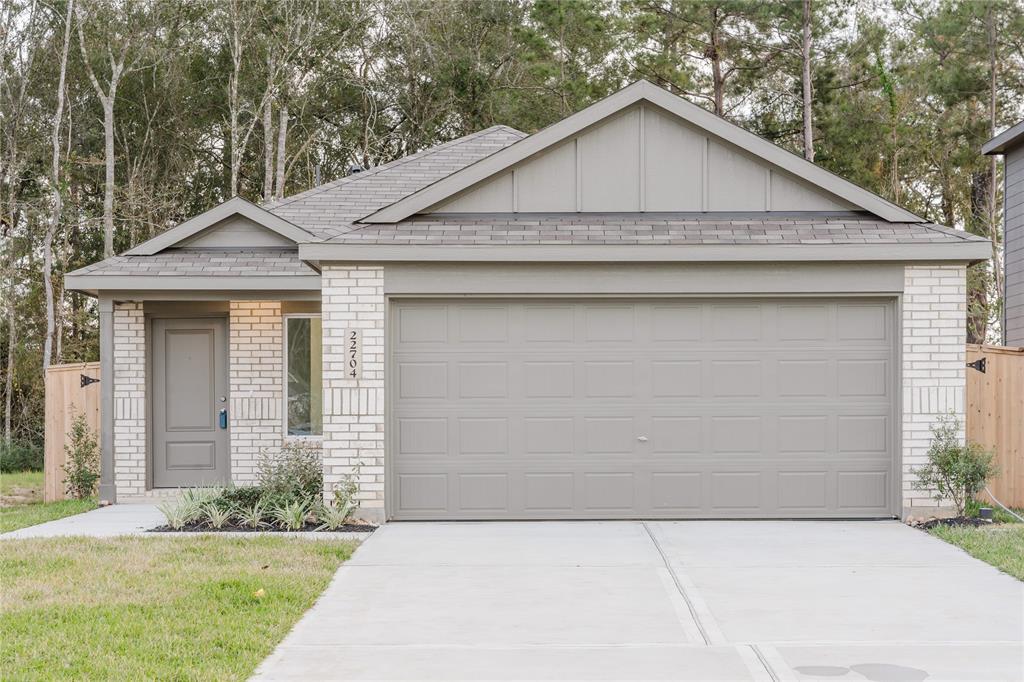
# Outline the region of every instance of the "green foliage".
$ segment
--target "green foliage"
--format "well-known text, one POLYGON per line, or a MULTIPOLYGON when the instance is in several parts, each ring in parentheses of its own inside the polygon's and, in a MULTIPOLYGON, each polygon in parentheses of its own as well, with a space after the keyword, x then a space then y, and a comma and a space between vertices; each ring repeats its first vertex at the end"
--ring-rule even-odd
POLYGON ((212 502, 202 507, 202 520, 212 528, 219 529, 228 523, 234 514, 232 510, 223 508, 217 504, 212 502))
POLYGON ((952 500, 959 517, 964 514, 967 502, 984 488, 986 481, 998 472, 993 462, 994 455, 974 442, 963 442, 961 423, 955 417, 944 417, 932 429, 933 438, 928 450, 928 463, 915 471, 917 479, 915 483, 917 489, 930 491, 937 501, 952 500))
POLYGON ((258 530, 268 524, 265 520, 269 515, 269 508, 263 500, 257 500, 249 506, 236 507, 235 517, 241 525, 254 530, 258 530))
POLYGON ((62 467, 66 475, 65 484, 67 494, 76 499, 84 499, 92 496, 95 492, 96 485, 100 477, 99 468, 99 450, 97 436, 90 427, 84 414, 77 414, 72 421, 68 442, 65 446, 66 462, 62 467))
POLYGON ((259 465, 259 486, 266 497, 311 500, 317 499, 322 495, 323 483, 323 470, 320 450, 298 441, 286 443, 278 452, 264 452, 259 465))
POLYGON ((164 516, 169 527, 175 530, 179 530, 189 523, 199 514, 200 510, 193 502, 187 502, 179 500, 166 500, 158 505, 158 509, 164 516))
POLYGON ((290 502, 274 507, 271 511, 271 516, 278 526, 286 530, 297 531, 302 529, 310 515, 311 510, 311 506, 309 502, 304 500, 297 499, 290 502))
POLYGON ((316 515, 321 524, 317 530, 336 530, 345 525, 356 507, 355 495, 358 490, 358 477, 359 467, 357 466, 351 474, 344 477, 339 483, 335 484, 331 502, 320 504, 317 508, 316 515))
POLYGON ((43 467, 43 451, 41 447, 15 441, 8 442, 0 438, 0 473, 14 473, 24 471, 40 471, 43 467))

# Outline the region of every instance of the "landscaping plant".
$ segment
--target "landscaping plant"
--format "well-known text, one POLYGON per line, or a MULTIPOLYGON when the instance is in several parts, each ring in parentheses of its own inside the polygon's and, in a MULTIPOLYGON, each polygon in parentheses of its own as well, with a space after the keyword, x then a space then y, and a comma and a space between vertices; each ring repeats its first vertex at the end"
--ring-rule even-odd
POLYGON ((984 489, 987 480, 998 472, 993 462, 994 455, 976 443, 962 440, 961 422, 953 416, 940 418, 937 425, 932 428, 932 442, 928 450, 928 463, 915 472, 917 489, 931 491, 936 501, 949 500, 954 504, 958 517, 963 516, 967 502, 984 489))
POLYGON ((274 507, 271 513, 273 518, 281 528, 291 531, 295 531, 302 530, 306 522, 310 512, 310 504, 308 500, 296 500, 280 506, 274 507))
POLYGON ((250 506, 246 507, 239 507, 235 513, 235 517, 242 526, 255 530, 267 525, 264 520, 268 515, 268 508, 266 504, 263 500, 258 500, 250 506))
POLYGON ((233 515, 232 510, 223 508, 213 502, 204 505, 202 514, 204 521, 211 527, 215 529, 221 529, 228 523, 233 515))
POLYGON ((321 523, 317 530, 337 530, 346 524, 355 507, 355 495, 358 490, 357 475, 358 477, 358 465, 351 474, 344 477, 342 481, 334 486, 332 502, 328 503, 322 503, 318 509, 317 514, 318 518, 321 523))
POLYGON ((259 466, 259 485, 265 496, 312 500, 321 498, 323 486, 323 466, 320 452, 315 448, 305 443, 292 441, 285 444, 278 452, 264 451, 259 466))
POLYGON ((96 485, 100 477, 99 468, 99 450, 96 434, 89 426, 84 414, 77 414, 73 419, 69 436, 70 440, 64 447, 66 455, 66 464, 62 467, 66 475, 65 482, 67 494, 76 499, 85 499, 91 497, 95 492, 96 485))
POLYGON ((183 501, 173 500, 167 500, 158 505, 158 509, 164 516, 169 527, 174 530, 180 530, 191 521, 191 517, 194 513, 192 507, 194 503, 187 503, 183 501))

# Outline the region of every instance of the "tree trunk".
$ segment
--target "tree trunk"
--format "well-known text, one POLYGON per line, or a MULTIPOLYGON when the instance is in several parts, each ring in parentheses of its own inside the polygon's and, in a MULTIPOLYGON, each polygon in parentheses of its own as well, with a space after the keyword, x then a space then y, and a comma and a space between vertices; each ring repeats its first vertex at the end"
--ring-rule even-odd
MULTIPOLYGON (((989 235, 992 245, 992 272, 995 294, 1000 299, 1004 297, 1003 268, 1001 263, 999 246, 1000 240, 997 201, 997 160, 995 155, 989 155, 989 172, 990 178, 987 211, 989 235)), ((986 25, 989 48, 989 135, 990 139, 996 136, 997 110, 998 38, 996 28, 995 11, 992 2, 986 6, 986 25)), ((1005 343, 1005 328, 1000 324, 1000 342, 1005 343)))
POLYGON ((724 80, 722 72, 720 45, 720 38, 717 7, 710 7, 711 19, 709 41, 708 56, 711 61, 713 84, 714 113, 719 116, 724 116, 724 80))
MULTIPOLYGON (((15 367, 16 333, 15 326, 16 322, 14 296, 8 296, 8 333, 7 368, 5 380, 5 400, 4 431, 5 439, 9 446, 12 439, 12 414, 14 377, 15 367)), ((12 267, 11 278, 13 285, 13 269, 12 267)))
POLYGON ((67 61, 70 43, 71 21, 73 8, 70 3, 66 10, 64 39, 61 60, 60 72, 56 95, 56 110, 53 118, 51 138, 52 148, 52 157, 50 183, 51 187, 51 212, 43 242, 43 273, 46 314, 46 331, 44 339, 42 364, 44 372, 51 364, 54 344, 55 324, 55 306, 53 284, 53 241, 60 224, 62 209, 62 192, 59 184, 60 132, 63 115, 67 61))
POLYGON ((285 190, 286 170, 286 150, 287 134, 289 118, 289 108, 287 102, 282 102, 279 114, 277 151, 276 182, 276 198, 280 199, 284 197, 285 190))
POLYGON ((264 164, 263 202, 268 203, 272 201, 274 197, 274 147, 272 109, 272 99, 268 98, 263 114, 264 164))
POLYGON ((115 86, 111 83, 111 94, 104 103, 105 174, 105 185, 103 209, 104 231, 104 257, 108 258, 114 255, 113 239, 114 233, 114 219, 113 212, 115 172, 114 149, 114 96, 115 86))
POLYGON ((811 54, 812 44, 812 23, 811 0, 803 0, 802 43, 803 134, 803 144, 804 158, 809 161, 814 161, 812 105, 811 54))

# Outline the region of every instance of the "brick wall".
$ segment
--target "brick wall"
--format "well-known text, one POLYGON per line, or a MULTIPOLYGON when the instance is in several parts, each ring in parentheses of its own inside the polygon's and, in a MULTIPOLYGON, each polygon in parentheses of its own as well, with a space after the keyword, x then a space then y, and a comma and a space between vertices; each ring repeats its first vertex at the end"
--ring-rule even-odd
POLYGON ((360 507, 357 517, 380 522, 384 520, 384 380, 385 354, 383 268, 374 266, 343 266, 325 265, 322 272, 322 303, 324 390, 324 411, 323 438, 325 489, 329 494, 335 484, 358 468, 359 491, 357 497, 360 507), (362 329, 362 377, 357 380, 345 377, 345 329, 362 329))
POLYGON ((255 482, 259 458, 263 452, 279 448, 283 441, 283 322, 280 301, 231 301, 230 306, 229 333, 229 366, 231 469, 233 483, 243 485, 255 482))
POLYGON ((965 393, 965 362, 966 268, 962 266, 906 266, 903 303, 902 362, 903 366, 902 481, 904 516, 921 516, 935 511, 937 503, 928 492, 915 489, 913 471, 926 462, 926 452, 931 440, 931 428, 940 416, 954 414, 963 424, 965 393))
POLYGON ((143 304, 135 302, 115 303, 113 315, 114 336, 113 341, 114 366, 113 371, 114 386, 113 393, 114 421, 113 425, 114 483, 118 500, 144 494, 146 487, 146 376, 145 325, 143 304))

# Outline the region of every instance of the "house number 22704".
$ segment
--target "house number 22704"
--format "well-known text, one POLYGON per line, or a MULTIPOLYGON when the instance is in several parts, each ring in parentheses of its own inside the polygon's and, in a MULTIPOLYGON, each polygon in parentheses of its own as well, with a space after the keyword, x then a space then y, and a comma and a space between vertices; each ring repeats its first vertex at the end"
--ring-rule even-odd
POLYGON ((345 331, 345 367, 346 377, 350 379, 361 379, 361 364, 362 349, 361 330, 357 329, 349 329, 345 331))

